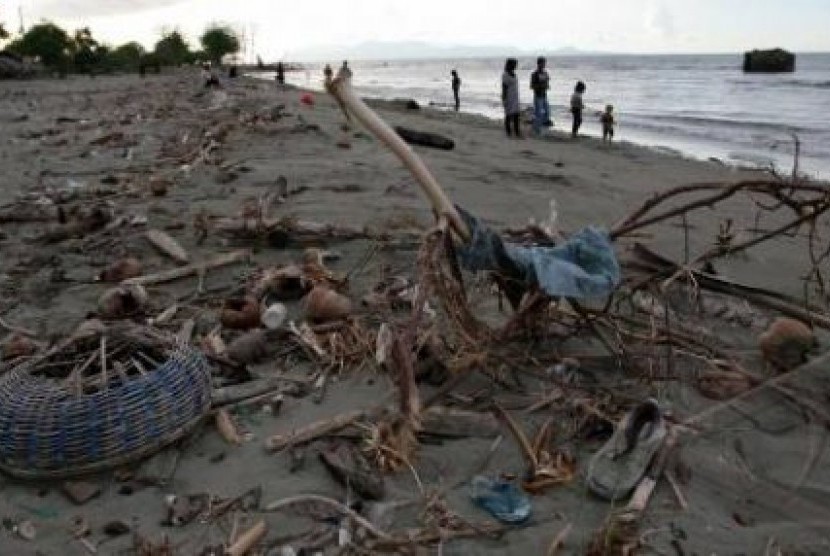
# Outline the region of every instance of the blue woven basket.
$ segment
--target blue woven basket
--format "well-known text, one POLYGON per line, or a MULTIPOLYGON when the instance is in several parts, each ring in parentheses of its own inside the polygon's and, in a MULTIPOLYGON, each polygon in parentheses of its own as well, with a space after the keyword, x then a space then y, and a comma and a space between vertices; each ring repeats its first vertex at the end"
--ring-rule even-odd
POLYGON ((211 375, 208 363, 200 352, 188 346, 181 345, 164 351, 168 357, 156 367, 122 380, 113 380, 88 394, 71 388, 67 383, 37 373, 37 363, 28 363, 14 369, 0 379, 0 469, 12 475, 27 478, 58 478, 100 471, 127 463, 149 455, 186 434, 205 416, 210 406, 211 375))

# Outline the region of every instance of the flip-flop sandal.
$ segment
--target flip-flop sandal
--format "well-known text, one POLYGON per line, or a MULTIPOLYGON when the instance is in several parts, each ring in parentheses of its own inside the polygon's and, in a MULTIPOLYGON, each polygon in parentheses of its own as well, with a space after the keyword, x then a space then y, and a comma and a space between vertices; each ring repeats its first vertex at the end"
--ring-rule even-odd
POLYGON ((645 475, 656 452, 660 449, 667 432, 666 426, 658 402, 650 398, 624 416, 612 436, 600 450, 593 455, 590 461, 586 477, 587 486, 596 495, 607 500, 614 501, 627 498, 645 475))

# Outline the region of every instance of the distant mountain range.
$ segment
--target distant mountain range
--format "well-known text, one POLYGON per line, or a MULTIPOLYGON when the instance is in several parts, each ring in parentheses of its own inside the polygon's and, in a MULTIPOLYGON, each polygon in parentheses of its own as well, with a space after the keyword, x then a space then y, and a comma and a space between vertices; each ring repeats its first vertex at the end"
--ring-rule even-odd
MULTIPOLYGON (((448 59, 517 56, 525 57, 538 55, 538 51, 531 51, 494 45, 468 46, 436 45, 423 42, 383 42, 373 41, 350 45, 341 46, 331 45, 322 45, 298 50, 287 53, 286 58, 293 61, 336 61, 341 59, 358 60, 426 59, 448 59)), ((596 52, 583 51, 570 47, 547 50, 543 54, 559 56, 568 56, 592 54, 600 54, 596 52)))

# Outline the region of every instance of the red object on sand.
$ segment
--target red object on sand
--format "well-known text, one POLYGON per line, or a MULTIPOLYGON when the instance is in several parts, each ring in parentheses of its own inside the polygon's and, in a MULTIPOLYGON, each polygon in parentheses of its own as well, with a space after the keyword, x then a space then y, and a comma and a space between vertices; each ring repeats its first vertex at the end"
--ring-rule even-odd
POLYGON ((301 103, 309 106, 313 106, 314 104, 314 98, 312 94, 310 93, 305 93, 301 96, 300 101, 301 103))

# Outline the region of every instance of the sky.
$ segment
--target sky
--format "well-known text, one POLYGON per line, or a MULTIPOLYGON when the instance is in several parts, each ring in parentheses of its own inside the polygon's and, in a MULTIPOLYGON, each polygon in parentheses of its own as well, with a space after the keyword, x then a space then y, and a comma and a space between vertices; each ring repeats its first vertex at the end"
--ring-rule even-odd
POLYGON ((267 60, 300 56, 305 49, 322 45, 350 45, 373 41, 417 41, 446 46, 489 46, 532 51, 549 51, 567 47, 590 51, 630 53, 680 53, 741 52, 748 49, 779 46, 798 52, 830 50, 830 0, 417 0, 179 0, 0 0, 0 19, 10 31, 18 29, 18 9, 21 5, 26 26, 46 19, 69 29, 90 26, 96 38, 113 45, 135 39, 150 48, 165 29, 179 28, 195 48, 203 28, 214 22, 228 23, 244 35, 249 60, 257 53, 267 60))

